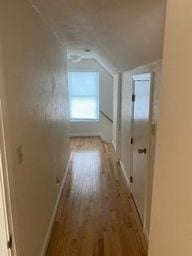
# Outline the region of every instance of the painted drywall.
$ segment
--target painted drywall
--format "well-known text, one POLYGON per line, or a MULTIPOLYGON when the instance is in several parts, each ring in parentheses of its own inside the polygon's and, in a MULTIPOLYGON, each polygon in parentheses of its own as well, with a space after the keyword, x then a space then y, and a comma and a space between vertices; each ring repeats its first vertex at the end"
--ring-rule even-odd
POLYGON ((118 159, 119 161, 121 157, 121 128, 120 130, 121 124, 121 98, 122 80, 122 74, 123 73, 119 72, 118 73, 114 75, 114 79, 113 104, 113 145, 116 152, 116 155, 118 159))
MULTIPOLYGON (((69 60, 68 63, 68 70, 71 71, 95 71, 99 72, 99 78, 100 86, 99 90, 100 98, 100 110, 106 114, 109 118, 113 120, 113 77, 94 59, 83 59, 80 63, 75 63, 69 60)), ((111 142, 112 141, 113 133, 113 124, 101 114, 100 113, 100 118, 99 122, 70 122, 70 133, 72 136, 77 135, 100 135, 106 140, 111 142)))
POLYGON ((192 23, 192 2, 188 0, 178 1, 180 0, 168 0, 164 55, 163 66, 162 88, 160 96, 160 109, 158 118, 156 156, 155 160, 154 181, 152 205, 152 215, 149 248, 149 256, 168 256, 172 255, 176 256, 187 255, 191 255, 192 249, 192 223, 191 219, 192 213, 192 154, 192 119, 191 117, 192 103, 191 97, 192 93, 191 78, 192 70, 191 66, 192 54, 191 45, 192 47, 192 35, 191 31, 192 23))
MULTIPOLYGON (((127 72, 123 72, 122 79, 122 86, 121 109, 121 161, 126 172, 128 179, 131 174, 131 145, 130 143, 132 131, 131 133, 132 125, 131 127, 132 119, 132 102, 133 86, 132 88, 133 83, 132 81, 133 75, 142 73, 153 72, 154 77, 153 90, 153 115, 152 113, 153 118, 153 122, 156 126, 157 120, 158 105, 159 99, 159 94, 161 82, 161 68, 162 64, 160 60, 157 62, 153 63, 143 66, 137 68, 133 70, 127 72)), ((152 192, 153 175, 153 171, 155 139, 155 135, 154 132, 151 136, 151 141, 150 164, 150 168, 148 180, 148 207, 147 205, 148 212, 147 216, 146 225, 147 231, 149 231, 150 217, 151 196, 152 192)))
POLYGON ((68 122, 67 118, 68 114, 67 105, 67 64, 66 51, 58 42, 50 30, 27 1, 23 0, 11 1, 13 0, 0 1, 0 40, 2 48, 2 56, 3 60, 5 97, 7 108, 7 114, 9 129, 6 126, 6 137, 9 137, 9 152, 8 157, 10 182, 11 186, 11 196, 15 234, 17 253, 18 256, 40 256, 46 234, 56 201, 58 194, 59 188, 56 184, 57 176, 61 180, 63 178, 68 157, 68 122))

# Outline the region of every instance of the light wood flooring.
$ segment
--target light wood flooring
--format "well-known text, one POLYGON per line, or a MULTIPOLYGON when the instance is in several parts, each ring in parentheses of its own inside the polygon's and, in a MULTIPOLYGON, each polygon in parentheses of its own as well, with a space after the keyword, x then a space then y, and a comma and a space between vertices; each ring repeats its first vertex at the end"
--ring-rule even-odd
POLYGON ((113 148, 111 144, 104 143, 98 138, 93 137, 89 138, 73 138, 70 143, 71 159, 56 219, 54 224, 50 241, 47 252, 47 256, 146 256, 147 248, 141 225, 133 200, 125 182, 119 166, 116 162, 113 148))

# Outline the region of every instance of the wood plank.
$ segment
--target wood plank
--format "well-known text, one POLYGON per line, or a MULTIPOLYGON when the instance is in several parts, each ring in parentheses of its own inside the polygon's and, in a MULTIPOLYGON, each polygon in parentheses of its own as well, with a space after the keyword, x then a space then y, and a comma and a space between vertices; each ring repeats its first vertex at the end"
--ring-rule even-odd
POLYGON ((66 181, 62 195, 58 211, 47 252, 47 256, 147 256, 147 248, 141 224, 131 196, 120 170, 120 166, 116 162, 115 154, 112 145, 104 143, 97 137, 89 138, 75 138, 71 139, 70 148, 72 156, 70 165, 66 181))

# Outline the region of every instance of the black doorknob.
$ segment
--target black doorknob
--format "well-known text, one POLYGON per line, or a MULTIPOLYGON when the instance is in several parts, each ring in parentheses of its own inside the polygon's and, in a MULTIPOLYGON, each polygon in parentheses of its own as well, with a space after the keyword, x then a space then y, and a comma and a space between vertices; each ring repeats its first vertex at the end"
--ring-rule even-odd
POLYGON ((141 149, 138 149, 138 153, 140 154, 144 153, 145 155, 147 153, 147 149, 145 148, 141 149))

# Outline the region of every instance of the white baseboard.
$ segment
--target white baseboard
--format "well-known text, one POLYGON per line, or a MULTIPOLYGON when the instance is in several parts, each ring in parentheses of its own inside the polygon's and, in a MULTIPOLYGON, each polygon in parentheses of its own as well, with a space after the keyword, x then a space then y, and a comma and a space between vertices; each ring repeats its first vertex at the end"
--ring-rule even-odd
POLYGON ((112 143, 112 141, 108 139, 101 133, 70 133, 70 136, 71 138, 76 137, 101 137, 102 140, 108 143, 112 143))
POLYGON ((115 153, 116 151, 116 146, 114 141, 112 139, 112 143, 115 153))
MULTIPOLYGON (((121 160, 120 161, 121 170, 124 176, 128 187, 131 193, 131 184, 128 177, 127 176, 124 166, 121 160)), ((143 231, 147 244, 149 240, 149 238, 148 229, 147 231, 146 227, 143 227, 143 231)))
POLYGON ((111 143, 113 147, 115 153, 116 159, 116 163, 120 163, 120 160, 117 154, 116 147, 115 143, 114 142, 113 140, 111 143))
POLYGON ((101 134, 99 133, 70 133, 70 137, 101 137, 101 134))
POLYGON ((64 184, 65 183, 69 168, 69 164, 70 164, 71 157, 69 157, 67 164, 66 169, 61 185, 58 195, 58 196, 53 212, 48 228, 43 245, 41 252, 41 256, 45 256, 46 254, 47 249, 49 242, 53 226, 57 212, 61 196, 63 190, 64 184))
POLYGON ((121 166, 120 170, 121 169, 124 176, 129 189, 130 190, 131 189, 131 185, 128 177, 127 176, 124 166, 121 160, 120 161, 120 168, 121 166))

